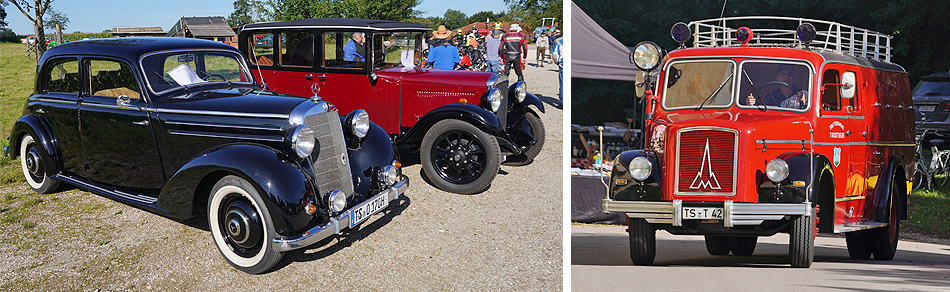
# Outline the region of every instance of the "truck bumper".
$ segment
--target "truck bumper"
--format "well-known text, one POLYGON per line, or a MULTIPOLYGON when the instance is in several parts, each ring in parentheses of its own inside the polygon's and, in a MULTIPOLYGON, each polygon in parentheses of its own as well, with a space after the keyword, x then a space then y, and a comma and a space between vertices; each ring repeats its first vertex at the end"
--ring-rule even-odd
MULTIPOLYGON (((760 225, 766 220, 780 220, 787 216, 814 216, 814 210, 811 202, 778 204, 752 203, 736 203, 732 201, 723 201, 723 222, 725 227, 731 227, 739 225, 760 225)), ((683 209, 684 203, 681 199, 670 202, 624 201, 617 201, 609 199, 603 199, 603 212, 624 212, 631 218, 644 218, 648 223, 663 224, 670 224, 674 226, 683 226, 683 209)), ((691 202, 684 202, 688 207, 691 202)))
MULTIPOLYGON (((350 223, 351 212, 361 205, 357 205, 343 212, 339 215, 330 218, 330 222, 325 225, 315 227, 300 235, 274 239, 272 243, 276 251, 281 252, 302 248, 308 246, 328 237, 335 234, 339 234, 345 229, 350 228, 351 222, 350 223)), ((388 189, 367 200, 368 203, 381 196, 387 196, 387 199, 390 203, 398 199, 408 188, 408 180, 401 180, 388 189)))

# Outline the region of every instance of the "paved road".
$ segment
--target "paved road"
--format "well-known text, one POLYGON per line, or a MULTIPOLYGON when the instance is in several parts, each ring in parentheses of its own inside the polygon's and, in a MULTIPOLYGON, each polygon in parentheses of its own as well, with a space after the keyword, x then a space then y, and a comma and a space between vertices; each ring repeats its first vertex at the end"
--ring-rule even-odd
POLYGON ((654 266, 634 266, 629 258, 628 237, 623 226, 571 226, 571 289, 577 291, 827 291, 950 291, 950 246, 946 245, 901 241, 894 261, 853 260, 849 257, 843 236, 821 234, 816 240, 815 260, 810 269, 795 269, 788 266, 788 235, 784 234, 760 238, 754 254, 748 257, 732 256, 714 256, 707 254, 702 236, 675 236, 663 231, 657 232, 657 254, 654 266))

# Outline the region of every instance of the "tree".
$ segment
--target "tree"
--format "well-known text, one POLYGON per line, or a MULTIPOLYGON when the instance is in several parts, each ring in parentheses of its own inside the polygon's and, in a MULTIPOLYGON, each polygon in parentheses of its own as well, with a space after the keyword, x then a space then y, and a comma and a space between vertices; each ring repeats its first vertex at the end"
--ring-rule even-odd
POLYGON ((233 2, 234 10, 228 19, 229 26, 236 27, 241 26, 245 24, 266 21, 264 17, 267 13, 266 9, 261 1, 257 0, 237 0, 233 2))
POLYGON ((452 30, 457 29, 467 24, 466 22, 468 17, 461 11, 452 9, 448 9, 443 15, 444 23, 443 23, 447 28, 452 30))
POLYGON ((6 5, 5 2, 0 2, 0 28, 7 28, 5 27, 9 24, 5 21, 6 14, 4 6, 6 5))
POLYGON ((421 13, 414 8, 420 4, 422 0, 305 0, 269 0, 268 4, 272 9, 273 20, 284 21, 311 18, 357 18, 402 21, 418 17, 421 13))
MULTIPOLYGON (((45 41, 44 22, 43 17, 49 8, 51 3, 54 0, 33 0, 32 6, 30 6, 28 0, 3 0, 15 5, 21 12, 21 13, 34 23, 34 32, 38 42, 41 44, 45 41), (30 16, 29 11, 34 12, 34 16, 30 16)), ((37 57, 41 56, 47 50, 46 46, 40 45, 37 48, 37 57)))
POLYGON ((47 28, 51 30, 55 34, 55 29, 57 24, 59 24, 62 30, 65 30, 69 21, 68 17, 64 14, 59 11, 50 9, 44 17, 44 22, 47 28))
POLYGON ((542 18, 553 18, 560 23, 564 23, 563 15, 563 1, 557 0, 504 0, 509 9, 508 14, 514 21, 521 21, 535 27, 542 25, 542 18))
POLYGON ((509 20, 507 16, 504 12, 498 13, 497 14, 491 11, 482 11, 474 14, 468 18, 467 23, 481 22, 485 22, 487 18, 491 22, 505 21, 509 20))

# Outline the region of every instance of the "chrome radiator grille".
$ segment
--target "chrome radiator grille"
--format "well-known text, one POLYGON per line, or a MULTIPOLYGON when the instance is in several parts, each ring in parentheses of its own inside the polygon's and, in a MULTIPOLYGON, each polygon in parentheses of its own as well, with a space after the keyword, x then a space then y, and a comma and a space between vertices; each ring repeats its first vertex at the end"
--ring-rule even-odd
POLYGON ((735 183, 737 151, 737 131, 733 129, 710 127, 698 127, 680 130, 678 134, 676 152, 676 191, 677 195, 701 195, 730 196, 735 194, 735 183))
POLYGON ((313 169, 318 190, 322 195, 336 189, 342 190, 348 197, 354 193, 353 183, 340 119, 336 110, 332 110, 324 113, 306 116, 303 121, 314 130, 317 143, 316 148, 311 156, 313 163, 313 169))

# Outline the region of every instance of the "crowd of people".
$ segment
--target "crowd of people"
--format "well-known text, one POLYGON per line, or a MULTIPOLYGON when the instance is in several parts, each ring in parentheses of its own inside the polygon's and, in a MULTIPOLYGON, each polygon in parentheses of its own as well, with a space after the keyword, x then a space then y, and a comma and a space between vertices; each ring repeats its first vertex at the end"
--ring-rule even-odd
MULTIPOLYGON (((439 69, 457 69, 480 70, 495 72, 501 72, 508 77, 513 68, 520 82, 524 80, 523 71, 528 56, 527 45, 528 39, 518 23, 512 23, 505 32, 502 23, 496 22, 490 31, 480 34, 478 28, 474 26, 466 33, 460 27, 454 34, 443 25, 434 30, 428 43, 427 67, 439 69)), ((563 74, 561 50, 563 43, 563 36, 560 30, 554 29, 543 34, 535 40, 536 48, 536 67, 542 67, 546 64, 555 64, 559 66, 559 83, 563 85, 563 74)), ((559 99, 563 100, 563 88, 559 93, 559 99)))

